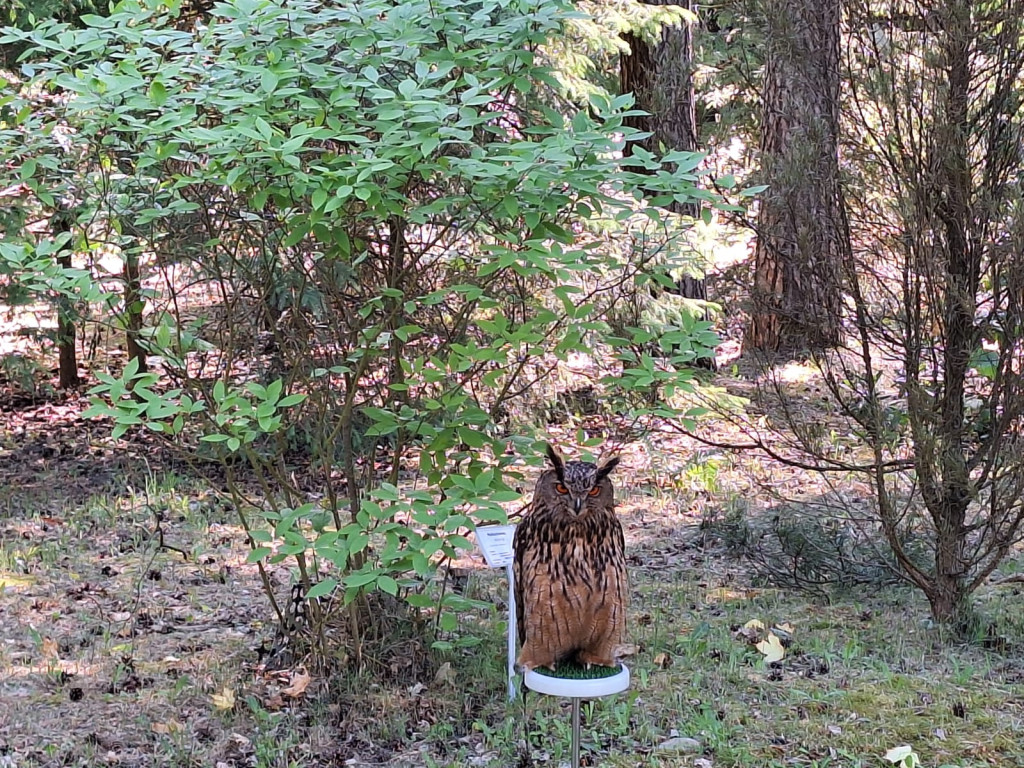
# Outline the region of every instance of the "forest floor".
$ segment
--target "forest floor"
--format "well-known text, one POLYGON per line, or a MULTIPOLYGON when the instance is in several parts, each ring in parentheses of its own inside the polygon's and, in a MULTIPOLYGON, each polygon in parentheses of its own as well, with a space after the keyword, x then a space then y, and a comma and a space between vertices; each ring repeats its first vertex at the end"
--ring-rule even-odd
MULTIPOLYGON (((396 766, 560 766, 568 761, 568 702, 532 694, 509 705, 505 700, 503 615, 499 607, 462 614, 458 633, 483 639, 475 648, 443 653, 430 650, 431 626, 397 635, 370 654, 362 671, 340 669, 328 677, 297 664, 270 670, 265 651, 274 643, 274 623, 236 521, 204 482, 147 443, 111 444, 80 416, 82 402, 51 397, 36 403, 4 402, 0 438, 0 767, 41 766, 396 766)), ((784 511, 763 492, 767 485, 794 496, 815 492, 817 478, 754 455, 714 450, 675 436, 653 450, 629 445, 616 478, 632 578, 632 685, 629 692, 584 705, 584 764, 617 767, 880 766, 888 749, 909 744, 928 766, 1024 766, 1024 626, 1019 589, 986 585, 976 597, 980 612, 998 625, 1000 643, 955 643, 932 627, 921 595, 899 586, 858 587, 826 598, 766 586, 735 544, 784 511), (744 626, 756 619, 785 641, 785 658, 770 664, 755 644, 766 630, 744 626)), ((471 553, 454 570, 465 594, 500 607, 505 581, 471 553)), ((287 596, 289 575, 282 565, 269 574, 280 597, 287 596)))

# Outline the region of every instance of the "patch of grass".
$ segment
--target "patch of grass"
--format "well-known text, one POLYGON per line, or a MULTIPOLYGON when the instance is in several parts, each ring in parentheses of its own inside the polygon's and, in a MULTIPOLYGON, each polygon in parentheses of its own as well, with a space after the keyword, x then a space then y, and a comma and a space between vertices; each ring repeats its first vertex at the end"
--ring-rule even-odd
MULTIPOLYGON (((428 609, 417 626, 385 634, 380 645, 364 649, 365 669, 338 661, 298 698, 281 697, 290 669, 278 673, 257 667, 256 647, 273 642, 273 628, 255 567, 245 563, 245 545, 233 532, 234 517, 198 484, 170 475, 154 475, 142 488, 111 491, 86 501, 3 521, 0 572, 17 576, 0 595, 0 678, 7 719, 0 717, 0 743, 18 754, 20 766, 96 765, 113 752, 123 763, 179 766, 224 764, 316 768, 346 764, 494 768, 555 765, 569 758, 569 702, 529 691, 510 704, 505 695, 504 579, 496 572, 472 570, 462 593, 492 605, 466 605, 447 651, 431 651, 433 619, 428 609), (189 554, 160 550, 153 526, 158 513, 166 539, 189 554), (221 712, 212 700, 227 687, 237 698, 234 708, 221 712), (473 636, 481 640, 474 648, 460 642, 473 636)), ((641 648, 630 660, 631 690, 584 704, 583 748, 591 763, 614 768, 670 768, 705 758, 718 768, 877 768, 887 748, 910 743, 927 766, 1024 766, 1024 626, 1014 585, 986 588, 978 596, 978 610, 1005 642, 988 648, 988 634, 971 644, 952 643, 931 626, 926 605, 917 594, 899 586, 837 597, 829 604, 777 589, 755 589, 744 565, 698 532, 702 507, 685 516, 696 493, 714 485, 731 494, 726 463, 688 478, 693 487, 677 495, 624 494, 622 510, 631 562, 630 640, 641 648), (738 630, 751 619, 792 628, 783 660, 771 665, 738 630), (661 748, 678 736, 697 740, 695 751, 683 755, 661 748)), ((293 576, 282 567, 269 573, 282 598, 293 576)), ((591 667, 590 675, 616 674, 616 669, 591 667)), ((354 656, 342 635, 338 645, 354 656)))

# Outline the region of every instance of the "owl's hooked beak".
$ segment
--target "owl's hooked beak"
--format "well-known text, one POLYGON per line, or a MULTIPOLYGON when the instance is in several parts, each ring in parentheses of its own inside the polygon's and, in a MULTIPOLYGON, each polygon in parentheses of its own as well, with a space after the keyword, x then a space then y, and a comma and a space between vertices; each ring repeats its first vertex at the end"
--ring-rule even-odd
POLYGON ((575 515, 577 516, 581 513, 585 498, 577 496, 578 497, 573 497, 573 503, 575 515))

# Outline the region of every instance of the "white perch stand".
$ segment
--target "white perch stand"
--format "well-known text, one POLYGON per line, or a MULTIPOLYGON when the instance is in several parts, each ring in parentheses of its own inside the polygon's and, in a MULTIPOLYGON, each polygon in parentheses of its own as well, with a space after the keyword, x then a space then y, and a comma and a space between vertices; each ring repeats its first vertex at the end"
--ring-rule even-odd
POLYGON ((571 698, 572 702, 572 768, 580 768, 580 708, 581 700, 607 696, 627 690, 630 684, 630 673, 625 664, 621 664, 621 670, 616 674, 608 677, 593 679, 572 679, 552 677, 532 670, 527 671, 524 676, 524 684, 529 688, 539 693, 571 698))

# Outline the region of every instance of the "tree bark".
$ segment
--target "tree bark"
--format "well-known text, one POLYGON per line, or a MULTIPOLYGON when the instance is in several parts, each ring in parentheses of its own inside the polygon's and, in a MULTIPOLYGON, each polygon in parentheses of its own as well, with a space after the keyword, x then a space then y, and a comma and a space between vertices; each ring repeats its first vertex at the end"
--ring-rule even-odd
POLYGON ((145 302, 141 287, 141 277, 138 252, 133 248, 128 248, 124 254, 123 278, 124 284, 126 346, 129 360, 138 360, 138 373, 145 373, 148 369, 146 352, 140 341, 140 333, 143 326, 143 313, 145 302))
POLYGON ((755 256, 755 280, 751 317, 743 346, 768 352, 800 347, 822 349, 837 345, 841 336, 840 261, 848 244, 841 206, 837 150, 840 88, 839 51, 840 3, 836 0, 768 0, 767 19, 767 56, 762 109, 761 158, 764 181, 771 186, 761 200, 755 256))
MULTIPOLYGON (((697 151, 698 143, 694 89, 692 76, 693 38, 692 25, 686 21, 679 25, 666 26, 662 29, 660 42, 653 46, 636 34, 628 33, 623 37, 631 52, 620 57, 620 93, 633 93, 636 108, 649 114, 630 117, 625 120, 626 125, 651 134, 637 144, 657 156, 670 151, 697 151)), ((680 275, 671 292, 688 299, 707 300, 706 278, 702 275, 680 275)), ((681 204, 673 201, 669 208, 672 212, 696 218, 700 208, 695 204, 681 204)), ((649 5, 678 5, 690 11, 692 0, 641 0, 649 5)), ((694 365, 714 368, 714 358, 699 358, 694 365)))
MULTIPOLYGON (((685 22, 679 25, 665 26, 661 31, 661 41, 653 47, 640 36, 628 32, 623 38, 630 48, 630 54, 620 57, 620 93, 634 93, 635 107, 650 114, 627 118, 625 124, 652 134, 638 144, 653 154, 660 155, 664 151, 697 151, 698 140, 692 72, 693 40, 691 23, 685 22)), ((648 5, 677 5, 690 10, 690 0, 671 2, 667 0, 643 0, 648 5)), ((696 207, 673 204, 673 211, 696 216, 696 207)))
MULTIPOLYGON (((966 552, 968 535, 967 512, 972 499, 972 481, 967 459, 965 412, 966 385, 971 355, 981 343, 981 332, 975 321, 981 277, 981 241, 970 234, 976 217, 971 205, 975 193, 968 151, 972 121, 969 112, 973 76, 971 46, 978 35, 972 24, 971 2, 953 2, 947 6, 937 47, 948 83, 938 106, 939 117, 933 125, 935 182, 931 203, 944 237, 945 255, 942 308, 945 336, 942 348, 942 387, 937 405, 939 421, 934 425, 933 455, 919 450, 918 466, 929 461, 928 483, 922 483, 922 494, 936 529, 935 576, 932 592, 928 594, 934 619, 959 625, 965 622, 968 578, 973 564, 966 552)), ((919 268, 934 269, 935 264, 919 264, 919 268)))
MULTIPOLYGON (((78 373, 76 350, 76 331, 73 301, 65 295, 57 295, 57 341, 59 365, 58 369, 59 387, 65 389, 77 388, 82 383, 78 373)), ((74 218, 72 212, 61 206, 51 217, 51 232, 55 238, 71 231, 74 218)), ((72 265, 72 249, 70 243, 57 254, 57 262, 62 269, 70 269, 72 265)))

